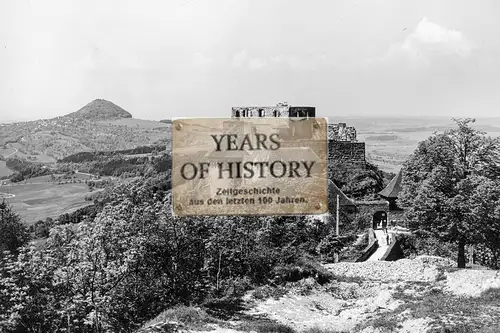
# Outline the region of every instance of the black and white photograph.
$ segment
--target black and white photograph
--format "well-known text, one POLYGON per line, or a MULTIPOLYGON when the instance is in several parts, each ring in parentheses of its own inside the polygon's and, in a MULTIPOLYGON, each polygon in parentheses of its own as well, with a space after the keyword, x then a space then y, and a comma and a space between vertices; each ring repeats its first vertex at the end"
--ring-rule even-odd
POLYGON ((500 333, 500 1, 490 0, 144 0, 0 0, 0 333, 500 333))

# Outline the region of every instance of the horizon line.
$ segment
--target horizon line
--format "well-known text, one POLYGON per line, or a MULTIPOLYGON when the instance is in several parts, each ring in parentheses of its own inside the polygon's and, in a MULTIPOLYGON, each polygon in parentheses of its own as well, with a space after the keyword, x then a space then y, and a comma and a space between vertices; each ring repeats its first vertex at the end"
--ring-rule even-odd
MULTIPOLYGON (((425 114, 419 115, 402 115, 380 114, 367 115, 351 114, 345 115, 323 115, 321 116, 317 115, 318 118, 378 118, 376 117, 385 118, 389 118, 412 119, 418 118, 437 119, 447 119, 452 120, 452 118, 462 118, 485 119, 500 119, 500 116, 470 116, 448 115, 429 115, 425 114)), ((69 114, 68 112, 67 114, 56 116, 49 118, 28 118, 0 119, 0 124, 14 123, 23 122, 27 122, 41 120, 48 120, 60 117, 63 117, 69 114)), ((132 119, 155 121, 168 120, 168 119, 177 118, 177 116, 172 117, 154 118, 145 118, 135 117, 132 113, 132 119)), ((232 118, 229 116, 227 117, 217 117, 220 118, 232 118)), ((206 118, 204 117, 193 117, 196 118, 206 118)))

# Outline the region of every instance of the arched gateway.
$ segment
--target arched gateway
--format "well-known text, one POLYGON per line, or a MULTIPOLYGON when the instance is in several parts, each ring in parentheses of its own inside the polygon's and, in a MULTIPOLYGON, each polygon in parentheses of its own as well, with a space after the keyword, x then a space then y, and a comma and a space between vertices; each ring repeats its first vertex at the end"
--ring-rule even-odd
POLYGON ((372 225, 373 229, 387 228, 387 213, 384 211, 376 211, 373 216, 372 225))

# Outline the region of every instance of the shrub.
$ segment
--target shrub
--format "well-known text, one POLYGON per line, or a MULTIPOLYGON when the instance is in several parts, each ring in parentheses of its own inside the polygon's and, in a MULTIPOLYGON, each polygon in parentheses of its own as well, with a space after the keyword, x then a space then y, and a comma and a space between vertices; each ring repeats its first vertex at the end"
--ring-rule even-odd
POLYGON ((344 236, 337 236, 333 231, 325 237, 319 244, 320 252, 326 256, 321 259, 327 262, 333 262, 334 256, 336 254, 340 254, 342 250, 348 247, 356 240, 357 236, 353 234, 344 236))
POLYGON ((333 275, 320 264, 316 261, 310 257, 304 256, 299 259, 296 263, 287 265, 282 265, 278 266, 273 269, 274 281, 281 284, 288 282, 295 282, 307 278, 311 277, 315 279, 319 284, 324 284, 331 281, 333 279, 333 275))
POLYGON ((206 329, 206 325, 210 323, 216 323, 218 320, 212 317, 204 310, 200 308, 193 307, 187 306, 178 306, 164 311, 153 319, 147 322, 143 327, 146 327, 154 325, 158 323, 171 322, 177 322, 183 324, 187 329, 196 330, 206 329))

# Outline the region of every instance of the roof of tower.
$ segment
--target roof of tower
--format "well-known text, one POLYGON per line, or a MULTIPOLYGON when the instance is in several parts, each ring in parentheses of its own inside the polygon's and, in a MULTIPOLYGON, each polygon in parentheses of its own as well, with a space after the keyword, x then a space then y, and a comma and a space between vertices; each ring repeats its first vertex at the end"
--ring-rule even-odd
POLYGON ((389 198, 393 199, 397 198, 399 194, 402 189, 401 183, 402 181, 402 171, 401 169, 398 173, 391 181, 383 190, 379 192, 379 195, 385 198, 389 198))

